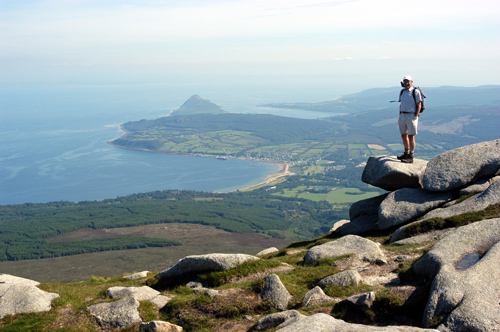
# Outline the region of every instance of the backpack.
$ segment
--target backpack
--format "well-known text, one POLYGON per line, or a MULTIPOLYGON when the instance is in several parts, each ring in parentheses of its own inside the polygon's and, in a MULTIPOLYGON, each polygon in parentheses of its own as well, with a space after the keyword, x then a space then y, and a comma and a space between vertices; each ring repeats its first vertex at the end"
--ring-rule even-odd
MULTIPOLYGON (((419 87, 414 87, 413 93, 412 94, 415 101, 416 102, 415 92, 417 89, 420 93, 422 98, 422 106, 420 112, 421 113, 423 112, 426 107, 426 105, 425 100, 426 96, 422 89, 419 87)), ((405 89, 402 89, 399 96, 399 103, 401 100, 401 96, 405 89)))

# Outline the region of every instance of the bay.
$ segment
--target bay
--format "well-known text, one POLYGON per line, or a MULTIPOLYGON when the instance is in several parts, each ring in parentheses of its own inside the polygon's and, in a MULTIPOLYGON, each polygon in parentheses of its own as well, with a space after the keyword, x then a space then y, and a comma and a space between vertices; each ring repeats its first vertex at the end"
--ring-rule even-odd
POLYGON ((279 101, 277 94, 247 94, 244 87, 239 91, 223 86, 205 88, 197 86, 157 85, 32 85, 2 86, 0 92, 0 204, 39 203, 62 200, 69 201, 98 200, 142 192, 171 189, 226 192, 260 183, 270 174, 278 171, 280 166, 275 164, 233 159, 221 160, 210 158, 160 154, 117 148, 106 142, 122 135, 119 127, 121 123, 143 119, 152 119, 168 115, 194 93, 224 106, 227 111, 245 113, 267 113, 294 117, 313 118, 330 115, 313 112, 259 108, 255 105, 279 101))

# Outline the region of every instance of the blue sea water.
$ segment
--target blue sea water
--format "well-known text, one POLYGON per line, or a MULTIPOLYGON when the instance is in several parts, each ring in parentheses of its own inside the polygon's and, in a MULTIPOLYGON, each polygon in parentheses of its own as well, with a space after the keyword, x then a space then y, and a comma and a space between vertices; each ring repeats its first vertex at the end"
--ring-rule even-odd
POLYGON ((226 192, 262 182, 267 175, 278 171, 280 165, 274 164, 240 160, 220 160, 211 158, 158 154, 119 148, 106 143, 124 134, 118 127, 124 122, 156 118, 167 115, 195 93, 225 107, 227 111, 246 113, 263 113, 306 118, 329 116, 322 113, 261 108, 255 106, 269 102, 282 102, 277 95, 265 94, 244 94, 220 87, 207 89, 170 85, 37 85, 2 86, 0 90, 0 204, 40 203, 61 200, 70 201, 97 200, 150 191, 172 189, 226 192))

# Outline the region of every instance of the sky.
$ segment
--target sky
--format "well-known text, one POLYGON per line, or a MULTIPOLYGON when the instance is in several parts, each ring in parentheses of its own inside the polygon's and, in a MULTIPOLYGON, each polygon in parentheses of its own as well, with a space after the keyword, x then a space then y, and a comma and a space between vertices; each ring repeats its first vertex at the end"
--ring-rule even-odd
POLYGON ((416 84, 435 87, 444 85, 469 86, 500 84, 500 0, 424 0, 418 1, 370 0, 45 0, 0 0, 0 84, 53 83, 81 84, 154 83, 176 80, 180 82, 200 81, 253 82, 270 82, 302 85, 309 84, 353 92, 372 87, 396 86, 405 74, 412 75, 416 84))

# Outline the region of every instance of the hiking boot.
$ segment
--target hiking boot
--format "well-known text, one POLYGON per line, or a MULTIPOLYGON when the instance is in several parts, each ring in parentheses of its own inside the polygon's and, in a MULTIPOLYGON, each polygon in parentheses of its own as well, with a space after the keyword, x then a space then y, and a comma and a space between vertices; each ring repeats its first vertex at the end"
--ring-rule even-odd
POLYGON ((409 154, 406 152, 405 151, 402 155, 398 156, 397 157, 398 160, 403 160, 408 158, 409 154))
POLYGON ((404 159, 401 159, 401 162, 406 163, 413 163, 414 160, 413 155, 414 154, 408 154, 408 157, 404 159))

